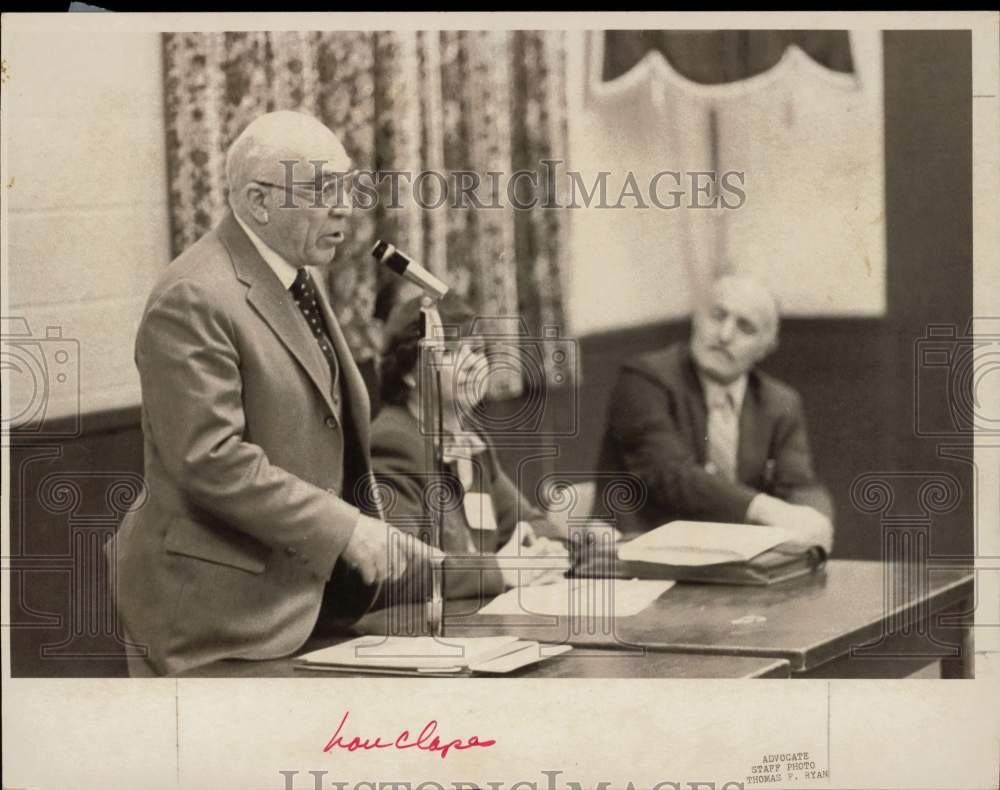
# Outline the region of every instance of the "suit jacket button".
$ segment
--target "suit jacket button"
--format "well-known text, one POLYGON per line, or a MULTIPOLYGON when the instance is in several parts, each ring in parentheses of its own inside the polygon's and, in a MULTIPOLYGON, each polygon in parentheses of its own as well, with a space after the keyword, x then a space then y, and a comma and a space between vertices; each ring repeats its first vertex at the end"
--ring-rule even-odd
POLYGON ((332 416, 328 416, 325 420, 325 424, 328 428, 333 429, 337 427, 337 423, 336 419, 332 416))
POLYGON ((285 553, 290 557, 296 556, 297 552, 296 548, 292 546, 287 546, 285 549, 285 553))

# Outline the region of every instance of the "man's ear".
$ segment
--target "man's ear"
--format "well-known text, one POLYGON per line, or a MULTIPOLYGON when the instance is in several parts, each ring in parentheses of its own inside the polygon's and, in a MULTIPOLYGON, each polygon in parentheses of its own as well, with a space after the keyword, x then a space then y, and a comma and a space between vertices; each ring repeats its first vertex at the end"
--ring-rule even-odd
POLYGON ((403 374, 402 379, 405 384, 412 389, 415 389, 417 385, 415 377, 412 373, 408 373, 404 375, 403 374))
POLYGON ((268 190, 258 184, 251 182, 246 185, 243 189, 243 199, 247 212, 258 224, 263 225, 267 224, 269 220, 268 190))

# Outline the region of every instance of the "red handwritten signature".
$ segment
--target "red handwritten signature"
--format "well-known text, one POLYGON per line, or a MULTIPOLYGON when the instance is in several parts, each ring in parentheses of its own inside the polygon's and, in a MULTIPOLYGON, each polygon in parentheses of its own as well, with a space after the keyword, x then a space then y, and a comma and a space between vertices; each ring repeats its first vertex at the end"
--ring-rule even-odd
POLYGON ((346 710, 334 734, 323 748, 325 754, 336 748, 352 751, 392 748, 402 750, 413 748, 424 751, 440 753, 440 758, 445 758, 450 750, 460 751, 476 747, 487 748, 496 744, 496 739, 481 740, 475 735, 465 740, 458 738, 444 742, 436 735, 437 721, 432 719, 422 729, 416 739, 412 740, 409 730, 404 730, 393 740, 383 741, 381 736, 361 739, 358 735, 346 741, 342 731, 348 719, 350 711, 346 710))

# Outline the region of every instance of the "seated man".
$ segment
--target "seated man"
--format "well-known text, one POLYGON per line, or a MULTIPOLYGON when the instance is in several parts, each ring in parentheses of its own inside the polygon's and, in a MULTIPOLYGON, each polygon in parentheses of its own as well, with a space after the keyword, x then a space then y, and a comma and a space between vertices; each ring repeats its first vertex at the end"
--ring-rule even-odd
POLYGON ((646 503, 638 515, 641 529, 650 529, 676 519, 751 523, 787 527, 800 543, 832 549, 832 505, 829 495, 814 475, 800 396, 795 391, 754 367, 777 347, 779 315, 775 300, 763 286, 749 277, 729 275, 716 280, 707 298, 694 312, 690 344, 677 344, 626 361, 612 396, 608 428, 602 458, 602 468, 625 470, 638 476, 647 488, 646 503))
MULTIPOLYGON (((441 402, 444 425, 444 474, 438 477, 419 422, 421 393, 418 387, 421 331, 420 297, 398 305, 387 320, 381 367, 381 397, 384 405, 372 426, 372 465, 382 489, 385 517, 395 526, 429 542, 431 520, 427 506, 435 501, 442 509, 443 547, 445 551, 444 594, 450 598, 492 597, 515 585, 553 583, 569 568, 568 548, 558 539, 566 536, 522 496, 500 465, 489 434, 469 423, 489 377, 489 365, 483 344, 470 334, 476 314, 452 292, 440 300, 439 311, 444 326, 459 336, 452 342, 453 364, 441 366, 441 402), (464 557, 461 569, 454 567, 453 559, 464 557), (544 558, 537 562, 518 560, 525 557, 544 558)), ((401 602, 427 587, 409 575, 388 592, 401 602)))

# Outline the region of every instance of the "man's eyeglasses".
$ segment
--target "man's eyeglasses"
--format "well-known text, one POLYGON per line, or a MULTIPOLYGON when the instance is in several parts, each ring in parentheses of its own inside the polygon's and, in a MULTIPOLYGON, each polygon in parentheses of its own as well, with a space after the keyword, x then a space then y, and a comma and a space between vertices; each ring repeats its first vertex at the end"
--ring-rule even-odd
MULTIPOLYGON (((351 203, 354 181, 357 170, 325 178, 321 190, 317 192, 316 188, 310 188, 302 184, 289 186, 263 180, 255 179, 253 183, 280 189, 290 196, 295 195, 307 201, 307 207, 322 208, 349 207, 351 203)), ((284 203, 283 208, 296 208, 300 205, 293 201, 284 203)))

